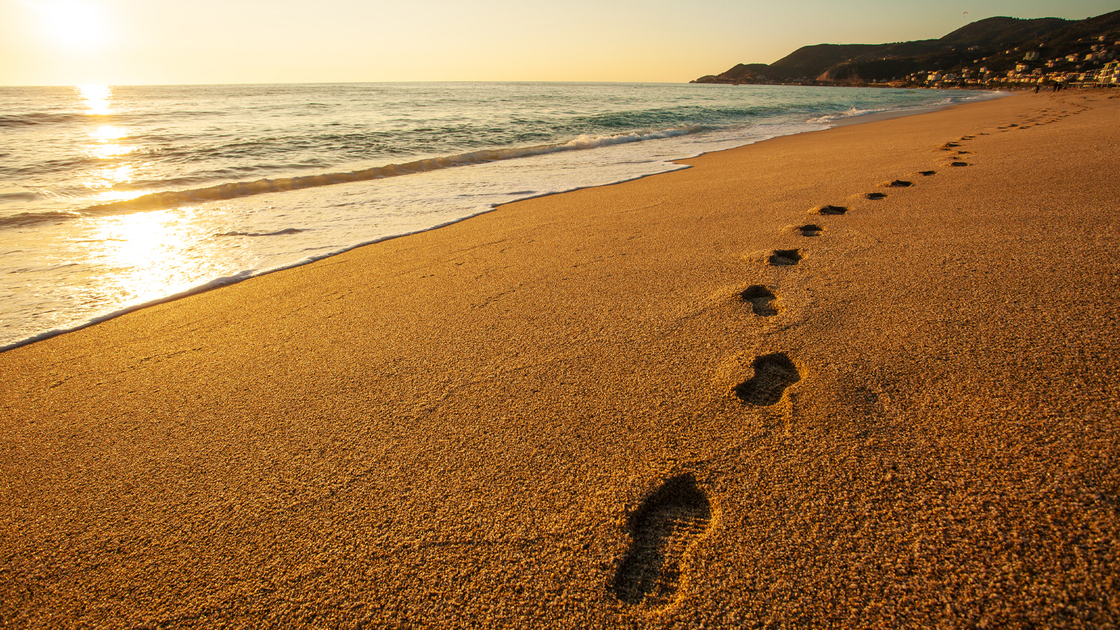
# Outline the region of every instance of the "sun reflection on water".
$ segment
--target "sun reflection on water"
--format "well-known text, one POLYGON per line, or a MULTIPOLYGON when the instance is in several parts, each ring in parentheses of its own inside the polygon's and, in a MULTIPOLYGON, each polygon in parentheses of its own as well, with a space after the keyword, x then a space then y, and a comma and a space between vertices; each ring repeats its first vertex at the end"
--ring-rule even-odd
POLYGON ((104 271, 98 282, 122 299, 122 305, 141 303, 186 290, 198 282, 192 275, 193 266, 187 253, 198 235, 189 218, 181 213, 165 210, 99 218, 91 240, 90 256, 104 271))
POLYGON ((89 132, 89 136, 99 143, 88 150, 87 154, 93 157, 102 159, 132 153, 137 147, 120 144, 113 141, 128 137, 129 132, 127 129, 109 125, 103 125, 89 132))
MULTIPOLYGON (((116 190, 119 186, 133 183, 137 166, 132 163, 122 163, 121 160, 138 151, 139 147, 119 141, 129 137, 130 130, 121 126, 106 124, 98 124, 86 131, 92 142, 85 145, 84 152, 87 157, 107 161, 106 166, 87 170, 82 182, 86 188, 96 192, 94 203, 106 203, 131 199, 146 193, 146 191, 116 190)), ((113 89, 106 85, 82 85, 74 88, 86 115, 100 117, 115 114, 112 105, 113 89)))
MULTIPOLYGON (((190 255, 200 239, 204 237, 189 210, 179 209, 93 217, 86 222, 90 229, 82 238, 89 264, 100 270, 90 281, 88 289, 106 298, 117 308, 125 308, 185 291, 199 284, 202 271, 190 255)), ((74 88, 84 112, 89 118, 83 150, 85 156, 97 162, 82 174, 82 183, 92 194, 91 202, 97 204, 130 199, 151 192, 131 188, 143 165, 130 156, 140 150, 126 141, 133 132, 126 127, 108 123, 114 121, 113 89, 105 85, 85 85, 74 88)))
POLYGON ((75 88, 79 97, 84 101, 83 105, 89 110, 85 113, 92 115, 107 115, 113 112, 109 108, 112 95, 112 89, 106 85, 82 85, 75 88))

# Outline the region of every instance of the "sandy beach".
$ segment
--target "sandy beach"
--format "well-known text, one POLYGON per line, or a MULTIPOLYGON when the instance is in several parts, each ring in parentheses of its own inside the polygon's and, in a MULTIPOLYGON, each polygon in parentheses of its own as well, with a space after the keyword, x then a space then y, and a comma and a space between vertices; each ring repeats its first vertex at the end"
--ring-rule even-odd
POLYGON ((281 628, 1114 627, 1120 623, 1120 260, 1120 90, 1014 95, 936 112, 781 138, 684 161, 691 169, 511 204, 482 216, 150 308, 0 354, 0 625, 7 627, 281 628))

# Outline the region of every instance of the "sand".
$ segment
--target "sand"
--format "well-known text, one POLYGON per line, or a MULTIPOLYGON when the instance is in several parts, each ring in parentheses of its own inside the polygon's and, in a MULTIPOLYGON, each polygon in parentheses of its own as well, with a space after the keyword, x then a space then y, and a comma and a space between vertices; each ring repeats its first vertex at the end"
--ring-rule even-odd
POLYGON ((559 627, 1113 627, 1120 622, 1120 327, 1116 296, 1120 289, 1120 90, 1019 95, 937 112, 777 139, 686 161, 692 169, 512 204, 483 216, 151 308, 0 354, 0 625, 12 627, 559 627))

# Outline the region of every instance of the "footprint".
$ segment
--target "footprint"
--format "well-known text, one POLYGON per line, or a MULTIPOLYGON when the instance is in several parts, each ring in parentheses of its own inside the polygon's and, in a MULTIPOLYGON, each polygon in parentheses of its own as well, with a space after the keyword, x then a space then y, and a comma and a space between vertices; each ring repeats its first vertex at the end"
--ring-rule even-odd
POLYGON ((877 192, 866 193, 865 197, 870 200, 879 200, 883 199, 887 196, 885 193, 877 192))
POLYGON ((958 161, 954 161, 949 164, 950 166, 959 167, 968 166, 969 164, 965 162, 958 161))
POLYGON ((736 395, 745 403, 757 406, 770 406, 779 402, 786 388, 800 380, 801 376, 796 367, 785 353, 773 353, 756 358, 752 365, 755 371, 754 377, 734 388, 736 395))
POLYGON ((928 170, 924 171, 919 171, 918 174, 925 176, 931 176, 936 174, 936 171, 931 170, 928 170))
POLYGON ((648 497, 630 518, 631 544, 611 585, 612 592, 624 603, 655 609, 670 605, 679 594, 685 554, 709 531, 712 518, 710 502, 691 474, 683 474, 668 479, 652 494, 648 497))
POLYGON ((897 179, 885 185, 888 187, 900 188, 905 187, 909 187, 913 185, 912 182, 903 180, 897 180, 897 179))
POLYGON ((805 237, 815 237, 820 235, 824 228, 822 226, 814 224, 807 224, 794 228, 798 231, 805 237))
POLYGON ((846 207, 830 205, 824 205, 813 210, 818 214, 827 215, 844 215, 848 210, 846 207))
POLYGON ((751 303, 754 314, 767 317, 778 314, 778 310, 774 303, 777 298, 775 294, 765 286, 757 285, 752 285, 742 292, 741 296, 743 300, 751 303))
POLYGON ((955 147, 961 146, 960 144, 955 142, 948 142, 938 147, 947 151, 955 147))
POLYGON ((803 257, 799 249, 791 249, 789 250, 774 250, 768 259, 768 263, 772 266, 789 266, 796 265, 803 257))

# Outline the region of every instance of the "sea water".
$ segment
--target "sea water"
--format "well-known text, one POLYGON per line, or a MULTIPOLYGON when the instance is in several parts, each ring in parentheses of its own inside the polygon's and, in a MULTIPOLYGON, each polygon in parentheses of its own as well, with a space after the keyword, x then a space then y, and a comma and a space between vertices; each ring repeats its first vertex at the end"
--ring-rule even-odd
POLYGON ((681 168, 673 160, 829 126, 842 118, 883 111, 919 109, 994 96, 985 92, 768 86, 569 83, 420 83, 390 84, 0 88, 0 351, 155 302, 326 257, 364 244, 445 225, 520 199, 622 181, 681 168))

